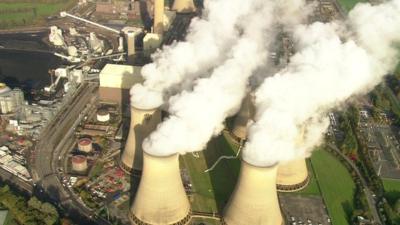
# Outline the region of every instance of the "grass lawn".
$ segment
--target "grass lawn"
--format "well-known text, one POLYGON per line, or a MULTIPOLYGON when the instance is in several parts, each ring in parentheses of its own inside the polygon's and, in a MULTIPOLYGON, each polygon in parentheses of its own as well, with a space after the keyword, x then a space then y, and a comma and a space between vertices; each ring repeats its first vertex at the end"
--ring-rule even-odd
POLYGON ((24 3, 25 2, 11 3, 2 3, 0 0, 0 10, 11 10, 11 12, 4 12, 0 13, 0 28, 6 26, 9 28, 16 26, 20 26, 24 25, 24 20, 26 24, 30 24, 42 20, 48 16, 57 14, 59 11, 64 10, 73 6, 78 0, 69 0, 65 2, 55 3, 32 3, 28 2, 24 3), (16 12, 16 10, 24 10, 21 12, 16 12))
POLYGON ((347 219, 349 214, 353 211, 353 200, 355 185, 347 169, 332 155, 328 152, 323 150, 317 150, 312 154, 311 160, 315 173, 315 175, 318 181, 322 195, 327 206, 328 211, 332 221, 333 225, 344 225, 349 224, 347 219))
POLYGON ((199 152, 199 158, 195 158, 192 154, 187 154, 182 158, 184 166, 188 169, 195 192, 192 198, 192 208, 194 211, 209 212, 220 212, 226 204, 235 185, 240 166, 240 162, 239 159, 229 160, 223 160, 217 165, 213 171, 206 173, 204 171, 213 165, 216 160, 222 155, 235 155, 238 147, 232 142, 228 141, 229 137, 222 135, 213 139, 208 145, 206 150, 202 152, 199 152))
POLYGON ((385 194, 384 194, 390 205, 394 205, 396 201, 396 200, 400 198, 400 180, 390 179, 382 179, 385 191, 385 194))
POLYGON ((368 2, 368 0, 338 0, 338 1, 346 11, 350 11, 357 3, 362 2, 368 2))
POLYGON ((307 164, 309 173, 310 180, 306 188, 294 193, 307 196, 308 195, 320 196, 321 194, 319 188, 318 183, 315 177, 314 171, 311 164, 310 160, 307 160, 307 164))

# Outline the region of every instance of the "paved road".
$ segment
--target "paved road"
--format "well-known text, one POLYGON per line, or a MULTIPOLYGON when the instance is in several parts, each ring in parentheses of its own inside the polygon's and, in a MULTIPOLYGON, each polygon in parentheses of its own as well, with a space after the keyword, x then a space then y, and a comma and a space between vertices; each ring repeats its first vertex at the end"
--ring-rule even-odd
POLYGON ((356 173, 360 180, 363 186, 363 188, 370 210, 371 208, 372 215, 376 225, 381 225, 383 224, 381 220, 380 219, 378 211, 376 207, 376 203, 374 197, 373 198, 373 193, 369 188, 366 181, 363 177, 361 173, 353 161, 348 158, 338 149, 336 145, 329 143, 328 146, 337 153, 345 160, 346 160, 356 173))

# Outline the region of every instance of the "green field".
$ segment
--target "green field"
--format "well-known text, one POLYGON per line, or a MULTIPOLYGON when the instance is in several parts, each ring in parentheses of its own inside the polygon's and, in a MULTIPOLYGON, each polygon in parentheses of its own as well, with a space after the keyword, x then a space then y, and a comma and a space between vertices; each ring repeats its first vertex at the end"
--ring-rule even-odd
POLYGON ((338 1, 342 6, 345 10, 350 11, 357 3, 362 2, 368 2, 368 0, 338 0, 338 1))
POLYGON ((311 160, 320 188, 330 216, 332 220, 333 225, 344 225, 349 224, 347 219, 353 210, 353 200, 355 185, 347 169, 332 155, 326 151, 322 150, 317 150, 312 154, 311 160))
POLYGON ((228 200, 236 182, 240 166, 240 162, 239 159, 229 160, 222 160, 213 170, 208 173, 203 172, 208 168, 211 167, 218 158, 222 155, 236 155, 237 148, 235 144, 228 141, 230 139, 223 135, 222 135, 210 141, 206 150, 202 152, 199 152, 199 159, 190 154, 183 156, 183 162, 185 166, 189 171, 195 192, 191 199, 193 211, 210 212, 220 212, 223 208, 228 200))
POLYGON ((390 204, 394 204, 396 200, 400 198, 400 180, 388 179, 382 179, 385 191, 385 196, 389 202, 390 204))
POLYGON ((36 1, 28 2, 15 2, 17 3, 2 2, 0 1, 0 28, 11 28, 19 26, 29 25, 43 22, 46 17, 53 15, 55 15, 60 11, 64 10, 73 6, 78 0, 57 1, 57 3, 33 3, 36 1))

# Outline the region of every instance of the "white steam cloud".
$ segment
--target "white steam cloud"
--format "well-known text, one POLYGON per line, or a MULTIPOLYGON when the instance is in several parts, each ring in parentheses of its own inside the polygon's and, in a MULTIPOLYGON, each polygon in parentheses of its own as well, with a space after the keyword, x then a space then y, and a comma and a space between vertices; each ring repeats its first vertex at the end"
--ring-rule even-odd
POLYGON ((274 9, 275 9, 274 1, 270 0, 249 0, 240 2, 251 5, 250 12, 236 26, 243 31, 236 43, 228 53, 227 51, 228 58, 220 65, 214 69, 209 77, 198 79, 195 84, 191 92, 185 91, 171 98, 169 102, 169 108, 170 116, 143 142, 143 150, 152 155, 164 156, 174 154, 178 152, 182 154, 189 152, 198 151, 203 149, 212 136, 220 133, 223 127, 224 120, 229 116, 237 112, 245 95, 249 78, 258 67, 267 61, 269 43, 273 38, 274 9))
POLYGON ((271 77, 267 77, 256 93, 256 103, 257 112, 255 120, 249 131, 249 139, 243 151, 243 157, 245 161, 258 166, 269 166, 281 162, 308 156, 313 147, 320 143, 329 123, 324 119, 327 112, 338 106, 354 95, 366 93, 381 81, 382 77, 393 70, 398 60, 398 49, 393 45, 400 41, 400 0, 393 0, 378 6, 372 6, 368 4, 360 4, 350 12, 346 27, 333 23, 326 24, 316 23, 309 26, 299 25, 293 34, 298 45, 298 53, 293 56, 288 67, 271 77), (342 41, 340 37, 344 27, 352 30, 352 34, 345 34, 348 40, 342 41), (306 127, 302 143, 298 142, 302 127, 306 127))
POLYGON ((145 82, 134 86, 131 90, 131 104, 136 107, 142 109, 151 109, 159 107, 171 95, 191 85, 194 79, 200 76, 207 75, 209 70, 215 67, 225 60, 229 56, 229 52, 231 48, 237 41, 241 31, 238 28, 238 24, 245 19, 244 16, 249 14, 253 10, 252 5, 253 1, 231 0, 220 0, 216 1, 205 1, 205 7, 202 18, 197 18, 193 19, 189 28, 188 34, 185 42, 178 42, 170 46, 163 47, 163 50, 153 54, 153 63, 147 65, 143 67, 142 72, 145 82))

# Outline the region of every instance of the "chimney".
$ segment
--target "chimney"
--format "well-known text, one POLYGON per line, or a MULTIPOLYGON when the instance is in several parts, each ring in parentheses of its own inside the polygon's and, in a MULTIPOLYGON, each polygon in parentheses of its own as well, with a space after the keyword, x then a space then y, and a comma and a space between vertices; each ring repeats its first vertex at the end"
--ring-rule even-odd
POLYGON ((159 225, 175 224, 178 225, 185 225, 190 222, 191 214, 190 205, 184 189, 180 174, 178 154, 165 157, 159 157, 144 153, 144 165, 141 180, 132 206, 131 207, 129 216, 132 225, 140 225, 144 224, 159 225))
POLYGON ((163 26, 164 14, 164 0, 154 0, 154 16, 153 33, 155 33, 161 35, 163 34, 163 30, 164 30, 163 26))

